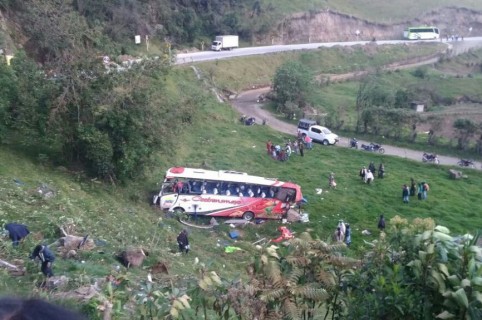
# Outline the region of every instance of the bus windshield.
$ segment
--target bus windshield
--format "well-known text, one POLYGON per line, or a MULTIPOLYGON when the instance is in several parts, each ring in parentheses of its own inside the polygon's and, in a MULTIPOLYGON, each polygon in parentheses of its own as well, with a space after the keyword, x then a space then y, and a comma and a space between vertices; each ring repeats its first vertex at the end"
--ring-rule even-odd
POLYGON ((192 213, 202 215, 226 217, 239 217, 248 220, 255 218, 278 218, 287 213, 291 206, 302 200, 301 187, 291 182, 283 182, 276 179, 253 176, 243 173, 232 171, 213 171, 200 169, 182 168, 176 167, 168 170, 160 191, 154 198, 154 204, 158 205, 165 210, 192 213))

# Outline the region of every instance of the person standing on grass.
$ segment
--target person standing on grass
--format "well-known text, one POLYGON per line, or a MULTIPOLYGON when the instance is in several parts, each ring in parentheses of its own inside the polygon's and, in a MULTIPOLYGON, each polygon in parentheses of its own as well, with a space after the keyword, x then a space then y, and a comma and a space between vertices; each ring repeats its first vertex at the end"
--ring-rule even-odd
POLYGON ((378 171, 378 178, 384 178, 384 171, 385 173, 384 164, 382 163, 380 163, 378 171))
POLYGON ((368 169, 374 176, 376 172, 376 169, 373 161, 371 161, 368 167, 368 169))
POLYGON ((344 225, 346 226, 345 235, 345 240, 344 240, 346 245, 349 247, 351 243, 351 229, 349 224, 344 225))
POLYGON ((380 231, 384 231, 385 227, 385 221, 383 213, 382 215, 380 215, 378 223, 378 228, 380 231))
POLYGON ((42 273, 48 278, 53 276, 52 265, 55 260, 55 256, 51 250, 45 245, 37 245, 30 256, 30 259, 34 259, 38 258, 41 262, 42 263, 41 268, 42 273))
POLYGON ((302 157, 304 157, 304 144, 302 140, 300 140, 302 139, 298 140, 298 145, 301 158, 302 157))
POLYGON ((411 179, 410 194, 410 196, 415 196, 416 192, 417 189, 415 180, 412 177, 411 179))
POLYGON ((186 229, 183 229, 179 234, 177 237, 177 242, 179 247, 179 251, 182 253, 184 252, 187 254, 189 252, 190 248, 189 243, 188 234, 186 229))
POLYGON ((364 178, 365 179, 365 183, 370 184, 371 184, 371 183, 374 179, 373 173, 369 170, 367 170, 367 171, 364 178))
POLYGON ((405 183, 402 188, 402 195, 403 203, 408 203, 409 201, 409 189, 407 185, 405 183))
POLYGON ((429 187, 428 183, 424 182, 422 182, 422 199, 427 199, 427 192, 429 191, 429 187))
POLYGON ((267 144, 266 142, 266 147, 268 155, 271 155, 271 150, 272 144, 271 140, 268 140, 267 144))

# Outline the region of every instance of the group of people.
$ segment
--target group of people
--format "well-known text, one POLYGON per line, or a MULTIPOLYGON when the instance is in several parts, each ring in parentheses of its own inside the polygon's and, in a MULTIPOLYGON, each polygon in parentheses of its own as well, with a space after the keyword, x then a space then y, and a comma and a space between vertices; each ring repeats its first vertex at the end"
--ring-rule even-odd
MULTIPOLYGON (((55 256, 48 246, 42 244, 38 244, 34 249, 29 258, 32 259, 39 259, 41 262, 41 270, 43 274, 47 277, 53 276, 52 265, 55 260, 55 256)), ((12 222, 5 224, 4 228, 8 234, 8 236, 11 240, 14 247, 18 246, 22 240, 26 238, 30 232, 27 226, 19 223, 12 222)))
POLYGON ((351 229, 349 224, 348 223, 344 223, 343 220, 339 220, 337 227, 333 235, 333 240, 338 243, 343 243, 343 242, 348 246, 350 246, 351 242, 351 229))
POLYGON ((412 177, 411 179, 410 187, 408 187, 405 183, 402 187, 402 201, 405 203, 409 203, 409 200, 410 196, 415 196, 416 194, 419 200, 423 200, 427 199, 427 194, 430 189, 430 188, 427 182, 423 181, 419 183, 417 183, 412 177))
POLYGON ((177 179, 172 182, 170 187, 173 192, 181 194, 205 194, 234 196, 263 198, 268 197, 275 198, 279 188, 239 183, 225 183, 213 181, 202 181, 190 180, 184 181, 177 179))
MULTIPOLYGON (((373 161, 369 164, 368 168, 364 166, 360 169, 359 174, 359 175, 364 182, 365 183, 370 184, 373 182, 375 173, 376 173, 376 169, 373 161)), ((384 165, 383 163, 380 163, 378 170, 378 178, 384 179, 385 171, 384 165)))
POLYGON ((273 144, 271 140, 267 140, 266 147, 267 154, 276 160, 286 161, 290 158, 292 154, 297 154, 304 158, 305 149, 309 150, 313 148, 313 144, 312 139, 308 136, 299 136, 293 141, 290 139, 283 144, 273 144))

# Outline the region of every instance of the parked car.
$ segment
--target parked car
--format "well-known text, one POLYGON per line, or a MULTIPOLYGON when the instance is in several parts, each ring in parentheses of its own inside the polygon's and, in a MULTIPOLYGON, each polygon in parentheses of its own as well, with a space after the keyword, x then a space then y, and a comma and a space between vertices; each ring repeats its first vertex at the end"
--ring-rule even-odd
POLYGON ((319 142, 325 145, 332 145, 336 144, 339 140, 338 135, 334 134, 328 128, 318 125, 315 120, 304 119, 300 119, 298 125, 298 130, 301 134, 303 138, 307 136, 313 139, 313 141, 319 142))

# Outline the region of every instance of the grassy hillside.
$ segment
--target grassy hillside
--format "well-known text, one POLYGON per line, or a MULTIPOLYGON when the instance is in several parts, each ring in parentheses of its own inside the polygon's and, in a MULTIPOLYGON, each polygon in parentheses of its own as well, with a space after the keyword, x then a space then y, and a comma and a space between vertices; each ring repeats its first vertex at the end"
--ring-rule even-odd
POLYGON ((425 13, 445 7, 453 6, 462 7, 478 10, 482 10, 482 2, 475 0, 461 0, 456 2, 448 0, 424 0, 415 2, 401 1, 395 3, 390 1, 372 0, 299 0, 295 1, 285 0, 267 0, 266 3, 270 3, 284 13, 289 14, 289 13, 306 11, 324 9, 330 9, 364 19, 372 21, 392 23, 408 21, 420 16, 425 13))
POLYGON ((216 87, 236 92, 257 85, 269 85, 277 68, 288 60, 299 60, 308 66, 314 76, 321 74, 337 74, 377 68, 394 62, 398 62, 419 57, 423 57, 437 53, 446 48, 441 44, 422 43, 406 46, 387 45, 379 46, 370 46, 370 45, 350 47, 321 48, 317 50, 302 52, 297 51, 232 59, 197 64, 203 72, 205 77, 212 81, 216 87))
MULTIPOLYGON (((211 268, 230 278, 242 273, 250 255, 225 255, 217 244, 233 243, 227 237, 227 226, 214 231, 190 230, 194 251, 187 257, 179 257, 170 252, 176 249, 175 236, 182 227, 174 220, 166 217, 148 204, 149 195, 156 187, 154 182, 160 180, 164 170, 173 165, 199 166, 203 163, 212 169, 233 169, 299 183, 308 201, 305 211, 310 214, 310 224, 295 224, 291 226, 297 233, 308 229, 316 237, 327 240, 339 218, 352 223, 353 239, 352 255, 364 247, 360 232, 364 229, 375 230, 377 216, 382 213, 390 218, 397 214, 409 218, 430 216, 457 233, 471 232, 482 223, 482 219, 478 212, 482 206, 479 191, 482 187, 482 173, 465 170, 469 178, 458 181, 449 180, 446 168, 342 148, 316 146, 303 158, 295 156, 287 162, 277 162, 267 157, 264 147, 267 138, 279 144, 289 138, 264 126, 244 127, 237 122, 237 116, 229 105, 217 103, 211 97, 200 117, 188 130, 180 130, 178 156, 168 159, 162 157, 162 165, 154 169, 146 181, 126 186, 105 186, 85 178, 81 174, 47 166, 3 146, 0 155, 0 216, 2 222, 15 221, 28 224, 33 233, 19 249, 12 249, 8 241, 2 239, 0 258, 10 261, 16 258, 25 259, 32 247, 41 240, 51 244, 59 235, 58 226, 67 222, 75 223, 76 234, 88 235, 103 245, 90 252, 81 253, 77 259, 69 260, 59 259, 55 266, 55 273, 66 275, 74 279, 73 286, 84 284, 89 279, 117 273, 115 266, 119 264, 112 256, 130 244, 142 246, 151 253, 143 269, 132 269, 128 274, 133 281, 144 278, 149 268, 159 260, 169 265, 170 274, 156 279, 161 283, 168 281, 188 281, 193 275, 193 258, 198 257, 211 268), (412 200, 407 206, 401 202, 401 185, 409 182, 410 177, 427 181, 432 187, 427 201, 412 200), (371 161, 384 162, 388 177, 369 186, 362 183, 358 176, 358 169, 371 161), (43 183, 55 191, 55 197, 43 199, 36 190, 43 183), (335 172, 338 184, 338 190, 325 190, 329 172, 335 172), (316 195, 315 188, 325 189, 321 195, 316 195)), ((13 279, 3 272, 0 283, 0 292, 29 292, 35 279, 39 278, 36 267, 31 263, 27 263, 29 275, 13 279)), ((249 242, 257 240, 256 233, 262 237, 275 237, 277 222, 271 221, 260 226, 249 227, 237 245, 249 250, 249 242)), ((121 268, 121 275, 127 271, 121 268)))

